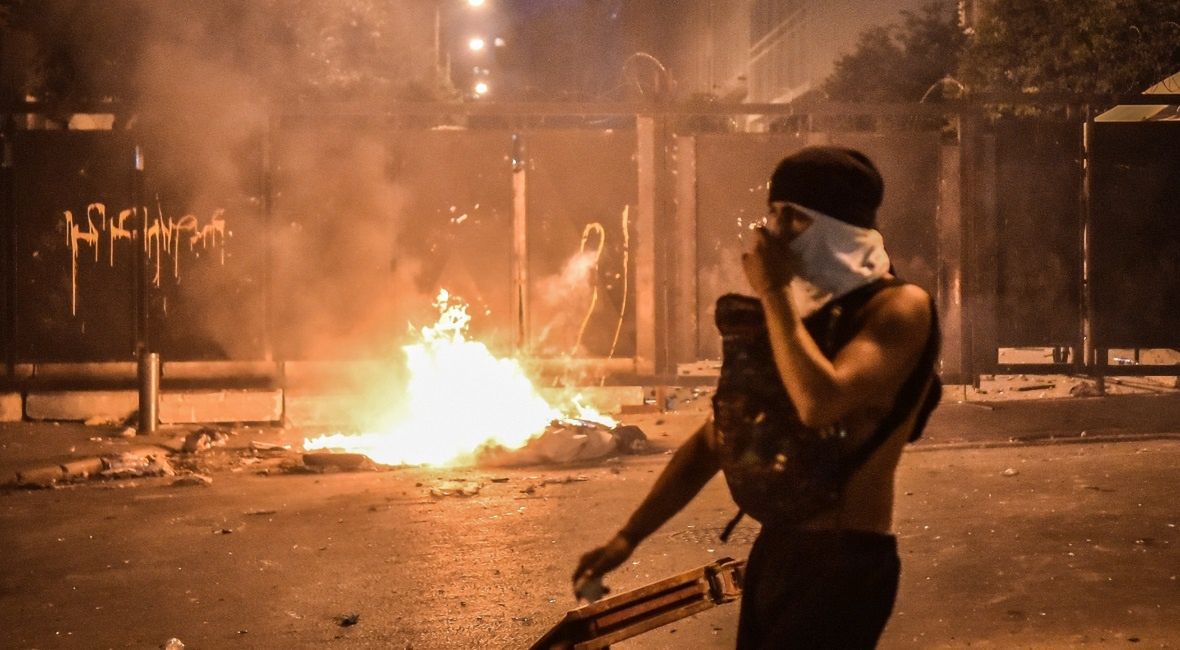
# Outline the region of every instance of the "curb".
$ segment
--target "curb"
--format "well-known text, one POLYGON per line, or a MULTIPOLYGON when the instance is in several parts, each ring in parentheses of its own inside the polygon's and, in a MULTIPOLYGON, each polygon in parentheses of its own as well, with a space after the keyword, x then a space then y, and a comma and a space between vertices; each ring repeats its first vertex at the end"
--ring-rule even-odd
POLYGON ((59 481, 84 480, 106 468, 104 458, 128 453, 147 456, 157 454, 170 455, 170 451, 161 447, 133 447, 121 452, 103 455, 94 455, 75 458, 56 464, 34 465, 24 469, 17 470, 0 483, 0 487, 12 488, 33 487, 48 487, 59 481))
POLYGON ((1062 436, 1051 435, 1035 436, 1005 440, 951 442, 911 445, 905 449, 906 453, 962 450, 1008 448, 1017 447, 1085 444, 1166 440, 1180 440, 1180 433, 1170 432, 1151 433, 1104 434, 1080 436, 1076 435, 1062 436))

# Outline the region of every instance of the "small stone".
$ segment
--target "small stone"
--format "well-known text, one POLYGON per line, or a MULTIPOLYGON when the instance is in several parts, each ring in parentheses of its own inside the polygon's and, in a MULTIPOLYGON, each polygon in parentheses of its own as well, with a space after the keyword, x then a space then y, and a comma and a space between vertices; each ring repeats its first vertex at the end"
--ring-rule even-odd
POLYGON ((1006 477, 1010 477, 1015 476, 1019 474, 1018 470, 1014 468, 1006 468, 1001 474, 1006 477))
POLYGON ((171 487, 206 487, 212 484, 213 481, 211 477, 200 474, 192 474, 178 478, 171 483, 171 487))

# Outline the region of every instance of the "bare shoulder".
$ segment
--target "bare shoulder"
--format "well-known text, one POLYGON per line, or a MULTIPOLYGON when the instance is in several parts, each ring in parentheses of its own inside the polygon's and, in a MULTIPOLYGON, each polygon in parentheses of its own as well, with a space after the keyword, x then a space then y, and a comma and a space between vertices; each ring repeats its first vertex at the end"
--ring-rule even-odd
POLYGON ((913 340, 915 334, 928 332, 932 318, 931 308, 932 304, 929 294, 919 286, 912 284, 905 284, 883 290, 870 301, 865 327, 879 338, 886 340, 913 340))

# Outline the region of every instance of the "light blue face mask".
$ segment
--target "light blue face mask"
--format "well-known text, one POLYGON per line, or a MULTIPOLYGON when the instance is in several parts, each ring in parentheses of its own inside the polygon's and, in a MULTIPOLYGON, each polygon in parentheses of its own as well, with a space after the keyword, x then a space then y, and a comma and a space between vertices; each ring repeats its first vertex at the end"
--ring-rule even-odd
POLYGON ((813 222, 788 245, 795 271, 790 287, 796 305, 803 315, 809 314, 827 302, 884 277, 890 270, 890 260, 885 250, 880 231, 855 226, 802 206, 791 205, 811 217, 813 222))

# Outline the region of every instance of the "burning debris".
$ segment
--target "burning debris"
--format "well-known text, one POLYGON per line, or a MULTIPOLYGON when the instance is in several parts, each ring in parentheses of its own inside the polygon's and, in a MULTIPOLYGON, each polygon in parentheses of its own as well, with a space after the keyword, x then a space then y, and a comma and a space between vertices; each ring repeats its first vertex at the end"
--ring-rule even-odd
POLYGON ((601 457, 620 449, 632 451, 644 436, 632 427, 615 435, 616 421, 582 404, 578 394, 555 406, 545 399, 517 359, 496 357, 483 343, 466 338, 470 318, 466 305, 442 290, 434 303, 440 315, 436 324, 419 329, 418 342, 403 347, 408 380, 402 392, 403 402, 392 405, 375 426, 365 427, 365 433, 328 435, 304 440, 306 451, 331 450, 363 454, 377 463, 387 465, 509 465, 552 462, 564 463, 601 457), (627 438, 623 448, 617 443, 620 437, 627 438))

